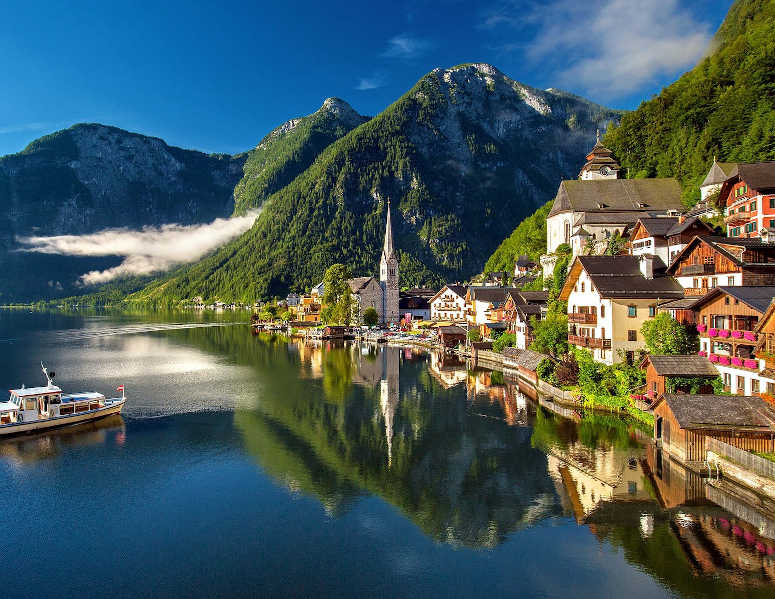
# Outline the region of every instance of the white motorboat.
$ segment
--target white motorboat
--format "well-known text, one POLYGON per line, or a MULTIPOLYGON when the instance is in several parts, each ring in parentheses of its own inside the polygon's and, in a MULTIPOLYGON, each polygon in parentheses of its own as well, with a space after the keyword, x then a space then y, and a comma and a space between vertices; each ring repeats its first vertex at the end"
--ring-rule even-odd
POLYGON ((11 389, 9 400, 5 402, 0 402, 0 436, 38 431, 57 427, 73 425, 89 422, 114 414, 120 414, 126 400, 123 384, 116 389, 122 393, 122 397, 106 398, 102 393, 84 392, 72 394, 63 394, 62 389, 53 384, 54 372, 49 373, 43 362, 41 367, 46 378, 47 386, 15 389, 11 389))

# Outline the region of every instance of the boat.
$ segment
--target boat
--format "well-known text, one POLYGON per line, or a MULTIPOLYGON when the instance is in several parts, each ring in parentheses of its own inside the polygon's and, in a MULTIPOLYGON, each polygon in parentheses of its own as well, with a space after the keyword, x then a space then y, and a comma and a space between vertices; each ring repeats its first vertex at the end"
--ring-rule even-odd
POLYGON ((46 386, 15 389, 11 389, 9 400, 5 402, 0 402, 0 436, 27 433, 90 422, 116 414, 120 414, 126 400, 123 383, 116 389, 122 393, 121 397, 107 398, 103 394, 95 392, 82 392, 64 395, 62 389, 53 384, 54 372, 50 372, 41 361, 41 367, 47 382, 46 386))

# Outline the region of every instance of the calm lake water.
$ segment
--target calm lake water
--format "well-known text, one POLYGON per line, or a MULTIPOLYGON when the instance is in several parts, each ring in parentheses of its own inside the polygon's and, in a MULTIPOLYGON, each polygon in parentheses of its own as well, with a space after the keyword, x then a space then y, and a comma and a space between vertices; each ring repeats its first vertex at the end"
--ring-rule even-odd
POLYGON ((107 394, 124 382, 129 399, 123 417, 43 435, 0 441, 2 597, 433 596, 638 597, 771 596, 775 594, 775 522, 746 516, 722 494, 655 453, 639 428, 602 415, 575 423, 539 408, 508 378, 413 350, 352 344, 334 347, 252 335, 245 325, 183 317, 80 316, 0 310, 0 386, 40 385, 39 361, 45 359, 65 391, 96 390, 107 394))

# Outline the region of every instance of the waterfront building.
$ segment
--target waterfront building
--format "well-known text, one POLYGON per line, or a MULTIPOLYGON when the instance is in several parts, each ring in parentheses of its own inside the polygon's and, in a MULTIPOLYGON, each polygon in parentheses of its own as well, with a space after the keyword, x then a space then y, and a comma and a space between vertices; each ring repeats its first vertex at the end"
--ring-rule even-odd
POLYGON ((569 343, 577 347, 589 349, 595 360, 610 365, 626 359, 630 364, 634 361, 636 353, 645 347, 640 329, 646 320, 655 317, 659 300, 683 298, 683 290, 674 278, 664 275, 664 265, 660 259, 650 255, 639 256, 577 256, 572 263, 568 276, 559 296, 568 306, 569 343))
POLYGON ((743 395, 754 395, 775 391, 775 381, 770 372, 765 372, 766 364, 755 355, 758 344, 757 328, 775 293, 775 286, 722 286, 714 289, 698 300, 694 306, 698 331, 700 335, 700 356, 712 362, 722 377, 726 392, 743 395))
POLYGON ((438 321, 445 321, 461 323, 466 321, 466 286, 455 284, 450 284, 445 286, 430 299, 430 304, 431 320, 438 321))
POLYGON ((741 449, 752 451, 773 451, 773 439, 775 432, 775 409, 758 397, 722 395, 664 394, 658 398, 653 407, 654 419, 654 438, 663 451, 682 462, 706 461, 707 457, 707 437, 715 438, 741 449))
POLYGON ((647 354, 643 359, 640 366, 646 373, 646 395, 653 400, 667 392, 687 392, 691 390, 687 385, 686 378, 706 380, 707 382, 701 385, 699 389, 701 393, 713 393, 712 380, 719 376, 715 367, 704 357, 697 355, 655 355, 647 354))
POLYGON ((466 320, 469 325, 476 326, 484 325, 489 322, 497 322, 497 318, 491 319, 490 315, 492 310, 503 307, 509 293, 518 291, 517 289, 508 287, 484 286, 469 286, 465 294, 466 314, 466 320))
POLYGON ((532 319, 542 320, 547 312, 548 291, 515 291, 507 293, 507 298, 497 317, 491 315, 490 319, 497 318, 508 323, 508 331, 515 334, 516 339, 515 346, 520 349, 526 349, 533 341, 532 319))
POLYGON ((775 241, 768 243, 761 239, 737 239, 714 236, 693 237, 692 239, 676 256, 667 269, 668 274, 675 277, 685 290, 686 295, 703 295, 717 286, 775 285, 775 241))
MULTIPOLYGON (((775 380, 775 298, 773 298, 767 308, 756 327, 755 331, 757 338, 756 354, 760 361, 761 373, 765 378, 775 380)), ((775 405, 775 385, 767 385, 767 387, 760 389, 760 393, 764 399, 775 405)))
POLYGON ((322 295, 312 294, 300 296, 298 305, 288 306, 294 314, 297 321, 315 323, 320 322, 321 318, 322 304, 322 295))
POLYGON ((411 320, 431 320, 430 300, 435 294, 434 289, 414 288, 406 291, 401 291, 399 297, 399 311, 402 319, 407 318, 407 314, 411 320))
POLYGON ((741 163, 735 164, 727 179, 721 185, 718 201, 723 208, 728 237, 756 238, 761 236, 762 231, 775 232, 775 161, 754 163, 741 163))

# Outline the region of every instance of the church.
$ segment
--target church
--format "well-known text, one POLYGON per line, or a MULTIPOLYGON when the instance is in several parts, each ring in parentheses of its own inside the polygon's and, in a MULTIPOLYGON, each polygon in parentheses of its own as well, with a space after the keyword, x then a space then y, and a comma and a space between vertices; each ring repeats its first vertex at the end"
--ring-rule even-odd
POLYGON ((390 204, 388 201, 386 226, 380 265, 380 272, 379 281, 373 277, 356 277, 348 281, 351 290, 356 303, 356 315, 355 322, 363 323, 363 313, 368 307, 372 307, 378 312, 380 324, 398 324, 400 320, 399 309, 399 274, 398 261, 394 249, 390 208, 390 204))

